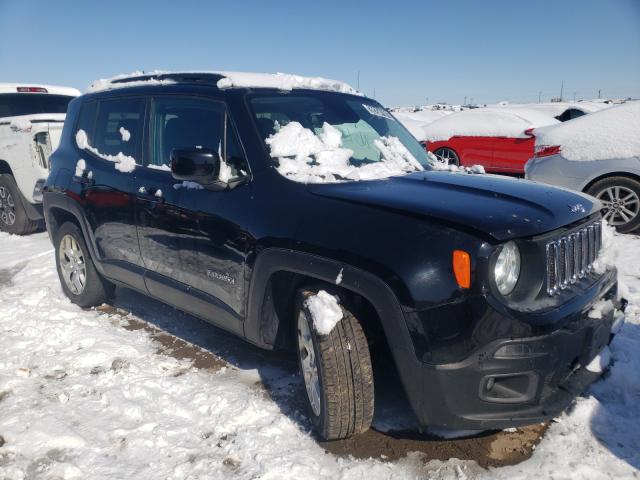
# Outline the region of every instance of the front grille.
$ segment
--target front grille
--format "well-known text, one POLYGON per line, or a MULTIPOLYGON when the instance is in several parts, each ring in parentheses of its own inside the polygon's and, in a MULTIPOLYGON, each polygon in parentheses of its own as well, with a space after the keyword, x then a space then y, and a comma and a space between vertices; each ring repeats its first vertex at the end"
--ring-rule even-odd
POLYGON ((554 296, 558 291, 566 289, 569 285, 574 284, 580 279, 593 272, 593 264, 599 253, 602 241, 602 222, 598 221, 584 227, 573 233, 550 242, 546 246, 547 293, 554 296))

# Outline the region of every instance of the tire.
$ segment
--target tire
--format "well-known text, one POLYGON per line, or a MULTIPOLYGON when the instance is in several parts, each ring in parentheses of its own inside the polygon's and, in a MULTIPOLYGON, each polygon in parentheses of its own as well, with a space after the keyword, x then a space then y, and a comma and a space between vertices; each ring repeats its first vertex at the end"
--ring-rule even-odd
POLYGON ((460 161, 459 157, 455 151, 447 147, 442 147, 433 152, 439 160, 445 162, 450 165, 460 166, 460 161))
POLYGON ((22 235, 33 233, 41 227, 42 222, 31 220, 28 216, 23 202, 26 202, 17 185, 12 175, 8 174, 0 174, 0 230, 11 234, 22 235))
MULTIPOLYGON (((300 370, 304 379, 309 413, 316 432, 325 440, 345 439, 355 434, 364 432, 370 428, 374 410, 374 387, 371 360, 367 339, 360 323, 352 311, 341 302, 343 317, 327 336, 319 334, 313 325, 312 317, 305 300, 317 293, 321 288, 306 288, 298 291, 296 301, 295 318, 298 358, 300 370), (306 333, 310 337, 317 373, 318 401, 315 410, 312 400, 312 394, 309 387, 312 382, 306 374, 303 360, 308 353, 302 336, 306 333), (305 332, 301 331, 305 321, 309 329, 305 332)), ((308 338, 305 343, 309 345, 308 338)))
POLYGON ((617 176, 601 179, 588 188, 586 192, 602 201, 605 206, 602 211, 603 217, 610 225, 615 227, 619 233, 628 233, 633 231, 640 227, 640 182, 630 177, 617 176))
POLYGON ((114 295, 115 286, 100 275, 97 271, 88 250, 81 231, 76 224, 67 221, 54 233, 54 241, 56 265, 61 285, 66 296, 74 303, 84 308, 101 305, 114 295), (70 279, 64 278, 71 275, 70 279), (74 252, 72 256, 70 250, 74 252))

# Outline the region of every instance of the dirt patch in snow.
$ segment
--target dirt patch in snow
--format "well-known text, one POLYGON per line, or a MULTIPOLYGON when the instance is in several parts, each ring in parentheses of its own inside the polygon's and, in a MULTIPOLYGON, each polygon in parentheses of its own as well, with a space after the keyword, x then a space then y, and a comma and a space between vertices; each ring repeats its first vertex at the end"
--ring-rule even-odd
POLYGON ((210 352, 166 332, 142 320, 130 316, 128 311, 106 304, 104 304, 96 309, 97 310, 109 316, 116 316, 121 318, 118 323, 126 329, 131 331, 138 330, 144 330, 150 334, 153 340, 159 344, 158 353, 165 354, 181 360, 190 360, 194 368, 216 371, 228 365, 226 361, 214 355, 210 352))
POLYGON ((319 442, 329 453, 342 456, 352 456, 356 458, 377 458, 387 461, 393 461, 403 458, 410 452, 418 452, 423 454, 425 463, 432 460, 445 460, 456 458, 463 460, 475 460, 482 468, 495 467, 517 464, 529 458, 548 427, 547 423, 519 428, 515 431, 490 432, 467 438, 444 440, 412 431, 383 433, 372 429, 362 434, 343 441, 319 442))

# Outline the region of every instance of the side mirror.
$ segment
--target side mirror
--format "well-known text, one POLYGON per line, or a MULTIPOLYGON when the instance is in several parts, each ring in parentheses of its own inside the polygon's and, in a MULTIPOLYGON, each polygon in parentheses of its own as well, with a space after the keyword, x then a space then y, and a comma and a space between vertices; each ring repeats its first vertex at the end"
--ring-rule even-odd
POLYGON ((170 153, 170 163, 172 175, 176 180, 194 182, 211 189, 221 189, 225 184, 219 180, 220 160, 218 153, 212 150, 203 148, 187 148, 185 149, 173 149, 170 153))

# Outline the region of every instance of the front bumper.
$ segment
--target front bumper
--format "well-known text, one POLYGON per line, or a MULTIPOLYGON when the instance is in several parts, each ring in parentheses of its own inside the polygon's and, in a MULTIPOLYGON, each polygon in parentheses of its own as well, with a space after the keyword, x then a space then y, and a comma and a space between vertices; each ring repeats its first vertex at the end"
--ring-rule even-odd
POLYGON ((441 426, 456 429, 500 429, 536 423, 555 417, 568 407, 575 397, 584 391, 602 373, 589 371, 586 367, 610 342, 624 320, 624 302, 615 301, 617 286, 614 284, 579 313, 571 312, 573 319, 562 328, 546 334, 522 338, 503 338, 489 342, 462 361, 438 365, 422 364, 422 403, 413 406, 421 424, 441 426), (610 298, 615 306, 600 318, 590 318, 588 313, 594 303, 601 298, 610 298))

